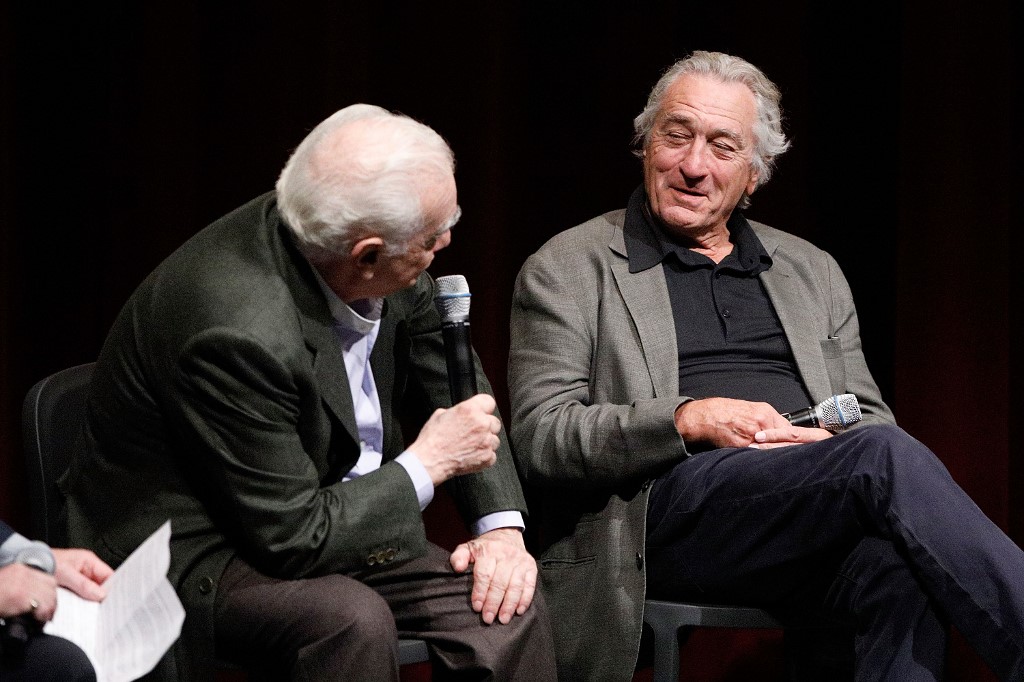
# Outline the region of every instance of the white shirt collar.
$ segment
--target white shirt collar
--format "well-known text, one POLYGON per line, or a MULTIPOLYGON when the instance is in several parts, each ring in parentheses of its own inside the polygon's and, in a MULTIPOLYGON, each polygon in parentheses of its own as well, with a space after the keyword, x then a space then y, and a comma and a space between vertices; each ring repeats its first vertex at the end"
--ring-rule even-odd
POLYGON ((325 296, 332 316, 336 323, 361 335, 369 334, 379 323, 383 307, 383 298, 376 298, 362 299, 355 301, 350 305, 345 303, 327 284, 315 267, 312 267, 317 282, 325 296))

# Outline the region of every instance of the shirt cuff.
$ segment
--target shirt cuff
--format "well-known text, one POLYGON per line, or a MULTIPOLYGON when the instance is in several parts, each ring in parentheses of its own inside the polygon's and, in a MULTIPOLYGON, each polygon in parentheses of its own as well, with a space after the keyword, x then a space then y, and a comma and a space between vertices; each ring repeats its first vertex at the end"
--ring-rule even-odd
POLYGON ((489 531, 501 528, 517 528, 522 531, 526 528, 522 514, 518 511, 503 511, 489 514, 482 517, 471 525, 471 533, 475 538, 489 531))
POLYGON ((434 491, 433 483, 425 467, 416 455, 410 450, 406 450, 394 460, 406 470, 415 488, 421 511, 425 509, 433 499, 434 491))

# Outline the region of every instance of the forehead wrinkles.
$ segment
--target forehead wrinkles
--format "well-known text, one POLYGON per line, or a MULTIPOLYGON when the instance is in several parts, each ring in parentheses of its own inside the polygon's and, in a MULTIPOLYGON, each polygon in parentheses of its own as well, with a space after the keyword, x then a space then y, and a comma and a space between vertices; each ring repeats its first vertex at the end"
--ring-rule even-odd
POLYGON ((658 116, 661 127, 675 123, 704 130, 730 131, 732 135, 747 139, 755 118, 755 108, 753 95, 744 85, 737 83, 724 83, 709 79, 683 76, 673 84, 665 94, 660 107, 658 116))

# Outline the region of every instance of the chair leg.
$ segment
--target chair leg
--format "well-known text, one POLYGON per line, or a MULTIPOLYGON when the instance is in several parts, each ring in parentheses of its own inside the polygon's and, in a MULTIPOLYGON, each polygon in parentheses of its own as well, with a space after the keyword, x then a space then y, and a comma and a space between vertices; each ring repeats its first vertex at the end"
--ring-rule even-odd
POLYGON ((677 627, 673 624, 659 623, 649 623, 652 627, 654 638, 654 655, 653 682, 678 682, 679 677, 680 653, 677 627))

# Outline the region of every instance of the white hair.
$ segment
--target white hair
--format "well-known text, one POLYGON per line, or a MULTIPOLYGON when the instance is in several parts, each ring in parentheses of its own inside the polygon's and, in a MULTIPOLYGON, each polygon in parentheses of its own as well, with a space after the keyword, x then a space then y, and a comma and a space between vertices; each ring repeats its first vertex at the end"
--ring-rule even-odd
MULTIPOLYGON (((426 227, 423 202, 426 194, 444 185, 454 172, 454 155, 445 140, 433 129, 409 117, 368 104, 355 104, 340 110, 316 126, 297 147, 282 171, 276 185, 278 206, 285 221, 292 230, 303 253, 314 262, 329 261, 349 252, 355 242, 369 235, 382 238, 389 253, 403 253, 411 238, 426 227)), ((459 216, 457 211, 448 224, 449 228, 459 216)))
MULTIPOLYGON (((742 58, 718 52, 696 51, 687 57, 678 61, 667 69, 651 91, 644 109, 634 120, 635 142, 641 149, 637 153, 642 156, 642 150, 648 143, 665 93, 679 77, 689 74, 715 78, 725 83, 742 83, 753 93, 756 107, 756 119, 753 127, 754 143, 754 154, 752 165, 758 176, 757 188, 766 183, 771 176, 777 158, 789 148, 790 144, 782 130, 781 94, 777 86, 759 69, 742 58)), ((740 209, 749 206, 749 197, 745 192, 739 204, 740 209)))

